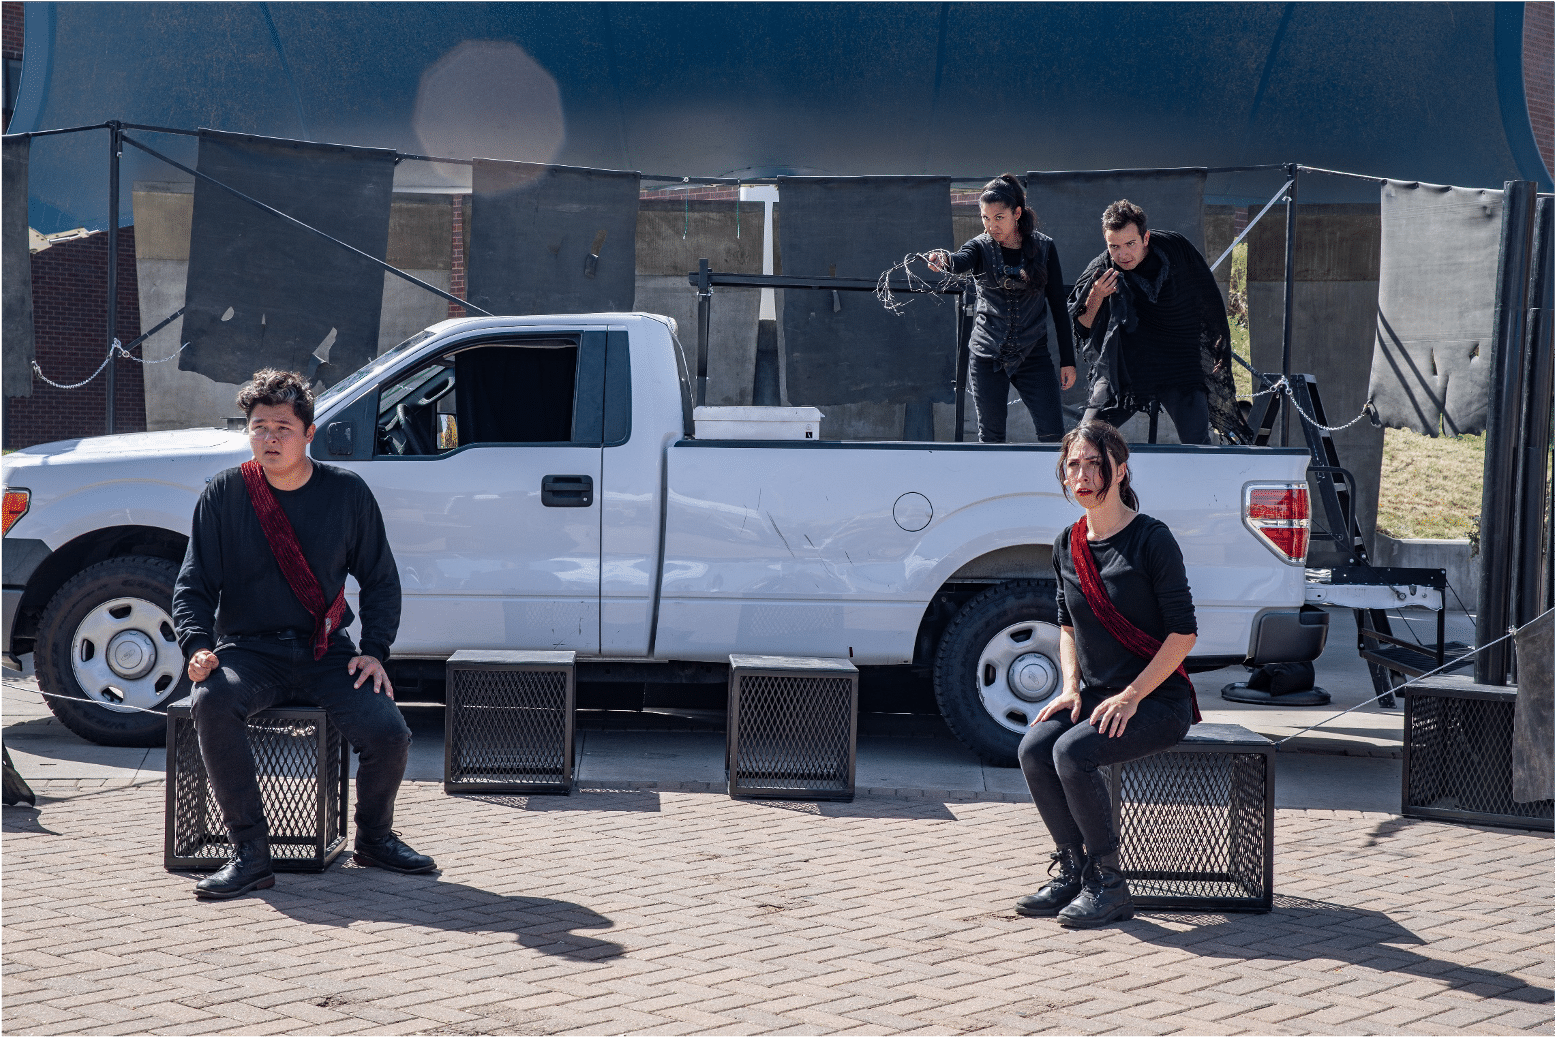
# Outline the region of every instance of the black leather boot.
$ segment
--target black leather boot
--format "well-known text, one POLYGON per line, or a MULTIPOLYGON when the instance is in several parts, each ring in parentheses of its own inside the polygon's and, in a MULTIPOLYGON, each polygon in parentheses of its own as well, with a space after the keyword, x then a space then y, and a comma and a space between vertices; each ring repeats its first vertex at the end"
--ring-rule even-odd
POLYGON ((391 832, 381 838, 371 839, 364 836, 359 832, 355 840, 354 859, 357 864, 408 874, 426 873, 436 869, 435 861, 430 857, 416 852, 391 832))
POLYGON ((1057 919, 1061 926, 1076 928, 1093 928, 1132 918, 1135 912, 1129 889, 1119 867, 1118 853, 1116 849, 1108 853, 1087 857, 1080 892, 1068 905, 1058 912, 1057 919))
POLYGON ((1052 856, 1048 871, 1051 880, 1035 893, 1021 898, 1017 901, 1015 909, 1018 914, 1030 917, 1051 917, 1056 915, 1080 893, 1082 886, 1083 859, 1078 846, 1060 846, 1052 856))
POLYGON ((197 883, 195 893, 196 897, 207 899, 228 899, 240 896, 254 890, 272 888, 275 882, 267 836, 236 843, 233 858, 218 871, 197 883))

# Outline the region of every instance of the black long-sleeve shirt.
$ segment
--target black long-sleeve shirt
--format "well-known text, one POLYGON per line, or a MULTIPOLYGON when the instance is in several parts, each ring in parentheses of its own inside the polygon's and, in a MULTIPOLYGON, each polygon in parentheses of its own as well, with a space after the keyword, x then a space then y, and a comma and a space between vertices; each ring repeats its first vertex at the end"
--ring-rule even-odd
MULTIPOLYGON (((188 549, 174 587, 173 614, 179 644, 187 657, 229 638, 283 630, 313 631, 315 621, 290 588, 264 534, 239 467, 221 471, 207 486, 196 506, 188 549)), ((289 491, 271 489, 295 532, 306 561, 319 582, 326 602, 332 602, 350 573, 360 583, 361 652, 387 662, 400 621, 401 584, 376 500, 360 476, 337 467, 314 462, 312 476, 301 488, 289 491)), ((343 629, 354 620, 349 604, 340 624, 343 629)))
MULTIPOLYGON (((1123 529, 1106 539, 1089 541, 1093 558, 1110 602, 1136 627, 1163 642, 1169 633, 1196 634, 1197 628, 1193 603, 1180 548, 1168 527, 1160 521, 1140 513, 1123 529)), ((1133 653, 1109 633, 1088 605, 1072 562, 1070 543, 1072 527, 1067 527, 1054 542, 1053 564, 1059 583, 1057 600, 1059 625, 1073 628, 1082 687, 1118 692, 1127 687, 1149 665, 1149 660, 1133 653)), ((1188 682, 1174 671, 1153 693, 1169 699, 1188 699, 1193 691, 1188 682)))
MULTIPOLYGON (((1066 292, 1057 249, 1049 244, 1044 292, 1053 320, 1058 350, 1060 367, 1074 367, 1076 363, 1071 323, 1066 317, 1066 292)), ((977 276, 985 272, 983 252, 975 238, 965 243, 960 249, 950 255, 950 268, 953 273, 977 276)), ((1019 267, 1023 261, 1022 250, 999 247, 1006 266, 1019 267)))

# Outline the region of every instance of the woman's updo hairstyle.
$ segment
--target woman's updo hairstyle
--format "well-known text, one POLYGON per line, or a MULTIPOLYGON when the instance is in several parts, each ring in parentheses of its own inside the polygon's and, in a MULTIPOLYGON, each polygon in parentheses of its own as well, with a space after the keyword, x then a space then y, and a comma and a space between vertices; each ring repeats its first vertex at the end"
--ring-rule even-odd
MULTIPOLYGON (((1104 421, 1094 419, 1080 423, 1061 439, 1056 472, 1066 499, 1074 501, 1065 476, 1065 466, 1070 455, 1083 443, 1095 445, 1100 456, 1100 467, 1101 486, 1097 493, 1099 500, 1106 496, 1113 484, 1116 465, 1126 462, 1129 456, 1129 446, 1117 429, 1104 421)), ((1128 508, 1139 511, 1139 501, 1130 484, 1130 474, 1126 471, 1118 485, 1121 501, 1128 508)))
POLYGON ((1024 189, 1016 176, 1007 172, 988 182, 979 197, 980 202, 995 205, 1001 205, 1013 211, 1020 207, 1021 213, 1017 225, 1019 232, 1024 240, 1035 228, 1035 218, 1031 210, 1027 205, 1024 189))

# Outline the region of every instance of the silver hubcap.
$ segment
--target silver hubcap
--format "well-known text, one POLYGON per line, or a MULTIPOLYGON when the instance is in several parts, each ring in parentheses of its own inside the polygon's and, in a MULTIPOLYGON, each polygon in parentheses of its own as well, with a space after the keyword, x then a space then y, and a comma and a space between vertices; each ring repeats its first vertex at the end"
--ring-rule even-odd
POLYGON ((183 667, 182 654, 177 645, 171 618, 161 607, 138 597, 123 597, 106 601, 90 611, 77 628, 72 644, 72 671, 77 683, 87 697, 111 709, 152 709, 161 705, 176 686, 183 667))
POLYGON ((1060 675, 1058 667, 1045 655, 1038 653, 1028 653, 1017 658, 1011 665, 1008 678, 1012 690, 1018 697, 1033 703, 1046 701, 1056 689, 1060 675))
POLYGON ((1054 624, 1037 621, 1025 621, 1009 626, 991 638, 981 654, 978 666, 978 683, 981 703, 992 719, 1011 732, 1024 733, 1044 703, 1057 693, 1062 683, 1058 658, 1059 628, 1054 624))
POLYGON ((109 643, 107 654, 109 666, 118 676, 133 680, 143 677, 156 664, 156 646, 146 634, 138 630, 130 630, 117 633, 109 643))

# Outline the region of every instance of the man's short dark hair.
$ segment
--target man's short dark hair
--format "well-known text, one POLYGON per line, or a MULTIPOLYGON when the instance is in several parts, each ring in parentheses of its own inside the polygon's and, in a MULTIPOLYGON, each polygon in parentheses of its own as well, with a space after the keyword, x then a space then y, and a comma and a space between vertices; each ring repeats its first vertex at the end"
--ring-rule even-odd
POLYGON ((259 405, 275 406, 290 404, 296 417, 307 427, 314 423, 314 396, 305 378, 296 372, 273 369, 263 369, 254 374, 252 382, 241 389, 236 398, 237 403, 247 417, 251 416, 253 408, 259 405))
POLYGON ((1126 199, 1121 199, 1109 205, 1102 214, 1102 223, 1105 231, 1120 231, 1130 224, 1134 224, 1142 237, 1148 231, 1146 213, 1138 206, 1126 199))

